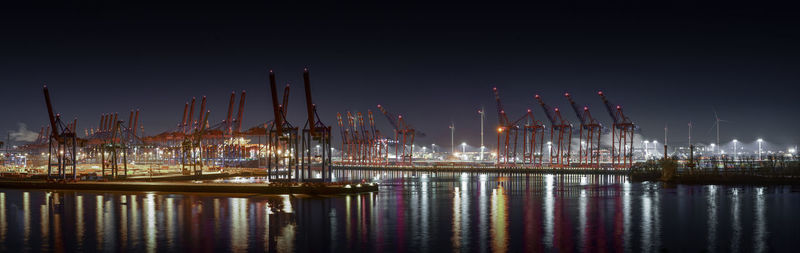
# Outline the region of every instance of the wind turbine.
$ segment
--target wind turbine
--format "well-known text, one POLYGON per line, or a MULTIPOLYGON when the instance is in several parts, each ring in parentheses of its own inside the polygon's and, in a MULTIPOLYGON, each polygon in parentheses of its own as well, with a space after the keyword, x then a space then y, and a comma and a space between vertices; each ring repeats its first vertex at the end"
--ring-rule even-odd
POLYGON ((714 109, 713 108, 715 120, 716 134, 716 145, 720 147, 719 150, 721 156, 722 147, 721 149, 720 142, 720 122, 728 122, 728 121, 720 119, 717 114, 716 110, 714 109))

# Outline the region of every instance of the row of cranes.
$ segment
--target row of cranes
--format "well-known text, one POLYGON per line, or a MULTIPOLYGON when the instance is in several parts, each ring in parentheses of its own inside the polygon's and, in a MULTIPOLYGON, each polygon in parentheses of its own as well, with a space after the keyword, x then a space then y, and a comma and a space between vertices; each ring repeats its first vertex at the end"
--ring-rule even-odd
POLYGON ((414 160, 414 141, 417 136, 426 137, 425 133, 419 131, 411 125, 407 123, 403 115, 396 115, 390 112, 383 106, 378 103, 377 108, 384 116, 392 127, 394 135, 393 139, 382 134, 375 126, 375 122, 372 110, 367 110, 368 126, 361 112, 352 113, 346 110, 343 120, 341 113, 337 113, 337 119, 342 141, 340 162, 344 165, 385 165, 391 162, 396 165, 412 165, 414 160), (392 143, 394 146, 394 159, 392 162, 389 156, 389 148, 392 143))
MULTIPOLYGON (((548 165, 552 167, 567 167, 571 166, 595 168, 601 167, 601 135, 605 129, 592 115, 588 106, 579 107, 569 92, 564 94, 580 123, 576 131, 570 122, 562 116, 559 108, 548 105, 538 93, 533 97, 543 110, 550 124, 547 154, 543 149, 547 126, 538 121, 533 115, 531 109, 527 109, 524 115, 514 121, 510 121, 502 104, 497 87, 492 87, 493 93, 496 103, 498 118, 497 141, 498 152, 496 160, 497 166, 515 166, 521 163, 524 166, 540 167, 545 165, 544 157, 548 157, 548 165), (573 132, 577 132, 579 137, 577 164, 572 157, 572 138, 573 132), (518 158, 517 145, 517 139, 522 136, 522 157, 518 158)), ((610 159, 611 167, 631 167, 633 158, 633 138, 636 127, 628 117, 623 113, 622 106, 618 105, 614 106, 605 96, 601 90, 598 93, 614 123, 610 129, 611 136, 610 159)))
POLYGON ((388 141, 375 126, 374 116, 372 110, 367 110, 368 127, 361 112, 352 113, 346 110, 345 116, 347 124, 342 118, 342 114, 337 112, 337 121, 340 131, 342 142, 340 156, 340 160, 342 164, 357 165, 380 165, 388 163, 388 141))
MULTIPOLYGON (((592 115, 588 106, 579 107, 569 92, 564 94, 580 123, 577 129, 562 114, 558 107, 552 107, 537 93, 534 98, 544 112, 549 123, 549 141, 545 141, 548 129, 548 125, 537 119, 530 108, 520 117, 510 119, 501 101, 498 89, 494 86, 492 90, 495 100, 498 117, 496 165, 502 167, 512 167, 520 165, 530 167, 568 167, 572 166, 594 168, 601 168, 601 137, 604 131, 611 134, 611 146, 609 150, 611 167, 628 167, 632 166, 634 131, 636 127, 629 118, 625 116, 620 105, 612 105, 601 91, 598 92, 613 121, 612 128, 606 129, 592 115), (577 159, 573 159, 572 141, 574 133, 579 137, 577 159), (547 143, 547 151, 543 150, 547 143)), ((424 137, 423 133, 408 124, 402 115, 394 115, 381 105, 377 105, 378 109, 386 118, 393 129, 394 139, 382 135, 375 125, 372 111, 367 111, 367 122, 362 113, 346 111, 345 114, 337 113, 337 120, 342 140, 340 161, 342 165, 382 165, 390 163, 397 165, 413 165, 414 140, 417 136, 424 137), (390 144, 394 144, 394 161, 389 158, 390 144)))
POLYGON ((267 175, 270 180, 301 181, 328 181, 332 178, 331 159, 331 127, 323 123, 317 111, 317 105, 313 103, 311 92, 310 80, 308 68, 304 68, 303 73, 307 119, 301 133, 298 127, 290 123, 287 119, 290 85, 286 85, 283 95, 283 100, 278 101, 277 84, 275 74, 271 69, 269 73, 269 78, 271 98, 274 119, 266 130, 267 138, 267 175))
MULTIPOLYGON (((306 67, 303 74, 308 121, 301 130, 287 120, 290 85, 285 86, 282 102, 278 100, 275 73, 270 70, 268 74, 274 119, 246 130, 242 128, 246 92, 242 90, 238 105, 238 112, 234 114, 236 92, 231 92, 226 117, 220 122, 213 125, 209 123, 210 110, 206 108, 207 98, 203 95, 199 103, 199 112, 195 115, 197 99, 193 97, 190 102, 185 102, 180 120, 175 128, 153 136, 143 136, 143 129, 139 123, 139 110, 132 110, 127 123, 117 113, 101 114, 98 128, 85 129, 86 138, 76 138, 77 118, 68 124, 62 120, 61 114, 54 113, 47 85, 43 87, 50 125, 41 129, 38 139, 26 146, 33 150, 49 146, 47 161, 48 174, 50 178, 77 180, 76 162, 79 147, 85 151, 82 162, 96 162, 102 164, 102 178, 115 178, 128 176, 129 156, 146 149, 150 158, 154 153, 161 158, 159 163, 165 162, 179 165, 183 174, 202 175, 204 166, 229 166, 236 162, 241 162, 248 153, 265 151, 266 173, 271 180, 324 181, 331 179, 331 128, 321 121, 311 95, 309 73, 306 67), (244 137, 259 137, 259 145, 246 145, 248 141, 244 137), (266 145, 260 146, 261 136, 266 137, 266 145)), ((260 167, 262 158, 257 159, 260 167)))
POLYGON ((122 176, 127 176, 128 172, 128 155, 132 146, 137 145, 143 145, 142 140, 137 135, 137 128, 140 127, 139 123, 139 110, 130 110, 129 119, 126 126, 125 121, 118 119, 118 113, 110 114, 101 114, 97 129, 91 128, 85 130, 86 135, 84 149, 88 157, 94 157, 101 165, 101 175, 106 178, 106 170, 111 174, 109 176, 115 178, 119 176, 120 165, 122 168, 122 176))

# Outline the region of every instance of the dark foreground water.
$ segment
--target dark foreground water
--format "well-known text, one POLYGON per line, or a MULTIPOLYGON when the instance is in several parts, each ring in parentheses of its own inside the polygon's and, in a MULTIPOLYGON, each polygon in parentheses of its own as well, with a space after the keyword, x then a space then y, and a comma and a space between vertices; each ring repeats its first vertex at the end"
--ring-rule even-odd
POLYGON ((328 197, 155 193, 0 190, 0 252, 42 251, 184 252, 189 251, 366 252, 433 252, 456 251, 494 252, 579 251, 645 252, 659 251, 680 252, 795 252, 800 242, 800 189, 789 187, 664 186, 648 183, 627 183, 624 176, 490 175, 440 175, 384 179, 379 193, 328 197))

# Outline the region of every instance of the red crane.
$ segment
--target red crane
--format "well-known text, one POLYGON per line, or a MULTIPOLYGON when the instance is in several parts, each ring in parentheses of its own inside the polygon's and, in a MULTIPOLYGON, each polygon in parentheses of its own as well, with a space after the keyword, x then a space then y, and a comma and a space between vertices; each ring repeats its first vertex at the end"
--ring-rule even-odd
POLYGON ((602 127, 597 120, 592 117, 588 106, 584 106, 582 109, 573 101, 571 94, 567 92, 564 95, 567 99, 580 122, 580 140, 578 157, 579 155, 579 164, 582 166, 598 168, 599 167, 601 131, 602 127))
POLYGON ((370 151, 373 163, 382 164, 386 162, 386 156, 387 154, 385 148, 387 144, 386 139, 382 137, 380 130, 375 127, 375 123, 372 111, 368 109, 368 119, 370 127, 371 134, 371 138, 370 151))
MULTIPOLYGON (((417 131, 411 126, 407 124, 402 115, 395 117, 382 106, 380 104, 376 106, 384 115, 393 127, 395 134, 395 153, 397 162, 406 164, 413 165, 413 151, 414 141, 417 131), (397 118, 397 121, 393 120, 397 118)), ((423 134, 419 133, 422 137, 423 134)))
POLYGON ((493 87, 493 93, 495 98, 498 115, 497 144, 498 150, 496 164, 501 165, 517 164, 517 147, 519 131, 522 130, 523 141, 522 146, 522 163, 528 165, 541 166, 541 153, 543 138, 543 131, 544 127, 539 121, 535 119, 530 109, 521 117, 514 121, 509 121, 499 96, 499 92, 497 88, 493 87), (539 149, 538 153, 535 149, 539 149))
POLYGON ((554 167, 562 167, 570 165, 572 125, 561 116, 559 108, 552 108, 546 104, 537 93, 534 97, 542 107, 549 121, 551 122, 549 150, 550 156, 550 165, 554 167))
POLYGON ((509 164, 509 158, 511 159, 511 163, 515 163, 515 154, 511 154, 510 140, 513 133, 514 137, 514 150, 516 147, 516 132, 517 128, 510 123, 502 105, 497 88, 493 86, 492 90, 496 101, 496 107, 498 115, 497 142, 497 153, 496 164, 509 164))
POLYGON ((352 143, 350 139, 349 129, 345 127, 342 117, 342 113, 337 113, 337 122, 340 129, 341 140, 342 140, 340 156, 340 161, 345 164, 350 162, 351 154, 349 153, 350 147, 352 143))
POLYGON ((534 117, 531 109, 527 109, 526 115, 516 121, 520 124, 523 120, 527 120, 523 126, 523 156, 522 160, 523 164, 531 165, 534 167, 539 167, 543 166, 542 151, 544 143, 543 139, 545 126, 534 117))
POLYGON ((613 120, 611 145, 611 159, 612 167, 617 167, 628 168, 632 166, 633 150, 633 144, 634 132, 636 128, 635 124, 627 117, 624 114, 621 105, 613 106, 604 95, 603 91, 597 91, 604 104, 609 115, 613 120))

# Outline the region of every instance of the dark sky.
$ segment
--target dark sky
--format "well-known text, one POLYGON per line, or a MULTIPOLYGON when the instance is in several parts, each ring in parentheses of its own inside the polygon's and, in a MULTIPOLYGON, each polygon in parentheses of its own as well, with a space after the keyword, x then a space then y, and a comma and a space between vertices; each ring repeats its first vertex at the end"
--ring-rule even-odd
MULTIPOLYGON (((279 82, 293 82, 289 118, 296 126, 305 123, 301 73, 303 66, 310 66, 314 98, 325 123, 335 125, 335 112, 375 110, 379 103, 429 135, 416 143, 449 146, 449 123, 456 123, 456 142, 466 141, 477 146, 480 126, 476 110, 483 105, 487 111, 487 143, 493 143, 497 117, 490 87, 498 86, 507 112, 515 118, 531 107, 538 118, 544 119, 543 111, 534 103, 533 95, 537 93, 554 106, 569 109, 562 92, 570 91, 580 104, 588 104, 597 118, 609 125, 610 120, 595 92, 601 89, 637 123, 645 137, 663 139, 663 126, 669 123, 671 142, 686 142, 687 122, 694 121, 694 140, 711 142, 714 109, 724 121, 720 135, 724 142, 734 138, 747 143, 759 137, 779 146, 794 145, 800 138, 798 88, 800 60, 800 21, 796 7, 761 3, 757 5, 722 2, 699 4, 694 1, 673 1, 659 5, 640 5, 623 1, 554 5, 478 4, 422 4, 378 3, 356 4, 224 5, 226 1, 210 4, 137 5, 97 2, 45 3, 23 6, 5 4, 0 10, 0 92, 2 102, 0 132, 17 131, 19 122, 36 131, 47 121, 41 88, 42 81, 49 83, 56 110, 69 118, 79 116, 79 129, 97 125, 100 113, 117 112, 126 116, 130 108, 140 108, 146 132, 153 135, 169 129, 179 122, 185 100, 207 95, 213 122, 223 120, 230 92, 248 90, 244 125, 248 127, 272 119, 265 70, 275 69, 279 82)), ((391 132, 383 116, 375 118, 383 132, 391 132)), ((576 123, 575 116, 567 109, 564 116, 576 123)))

